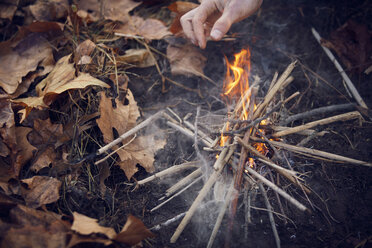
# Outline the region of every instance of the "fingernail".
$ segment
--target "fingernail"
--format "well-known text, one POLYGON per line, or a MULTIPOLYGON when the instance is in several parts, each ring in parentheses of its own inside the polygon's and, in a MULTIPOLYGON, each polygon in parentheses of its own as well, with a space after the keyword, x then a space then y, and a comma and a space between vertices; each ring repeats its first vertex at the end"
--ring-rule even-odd
POLYGON ((198 44, 194 38, 192 40, 191 38, 191 42, 195 45, 199 45, 198 44))
POLYGON ((214 31, 213 29, 210 35, 212 38, 212 39, 217 40, 221 39, 223 37, 223 33, 220 31, 216 29, 214 31))

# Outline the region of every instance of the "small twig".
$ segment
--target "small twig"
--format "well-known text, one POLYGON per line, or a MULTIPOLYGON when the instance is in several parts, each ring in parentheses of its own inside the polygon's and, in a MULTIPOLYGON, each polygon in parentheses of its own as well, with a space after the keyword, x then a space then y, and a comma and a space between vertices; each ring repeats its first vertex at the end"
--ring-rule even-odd
POLYGON ((104 153, 108 150, 112 148, 114 146, 118 144, 122 141, 134 134, 148 125, 152 123, 161 117, 163 113, 163 111, 160 111, 148 118, 144 121, 139 124, 123 134, 119 137, 113 141, 101 148, 97 151, 97 155, 103 154, 104 153))
POLYGON ((334 64, 337 69, 346 83, 349 89, 357 102, 361 107, 369 109, 368 108, 367 106, 361 97, 359 93, 350 79, 343 69, 342 67, 336 59, 332 52, 326 47, 322 46, 321 42, 321 38, 318 32, 313 28, 311 29, 314 36, 325 52, 330 59, 334 64))
POLYGON ((200 168, 198 168, 187 176, 182 179, 168 189, 166 191, 165 196, 159 199, 160 201, 171 195, 181 188, 183 187, 195 178, 200 176, 202 173, 202 169, 200 168))
POLYGON ((275 141, 271 141, 272 144, 277 147, 286 149, 287 150, 298 153, 308 156, 313 155, 321 157, 338 161, 343 162, 362 165, 370 167, 372 167, 372 163, 370 163, 350 158, 330 153, 314 149, 299 147, 275 141))
POLYGON ((233 181, 230 185, 229 189, 225 197, 225 199, 220 209, 219 213, 217 217, 216 222, 213 229, 207 245, 207 248, 211 248, 212 246, 218 231, 220 227, 227 208, 229 204, 234 191, 234 183, 233 181))
POLYGON ((191 161, 193 162, 182 163, 184 164, 175 165, 171 167, 157 173, 142 180, 138 181, 137 180, 137 185, 142 185, 156 179, 161 178, 167 175, 173 174, 186 169, 191 168, 199 167, 199 161, 191 161))
POLYGON ((317 108, 312 110, 297 114, 293 115, 289 117, 285 120, 280 123, 282 125, 286 125, 292 122, 297 120, 302 119, 308 118, 315 115, 327 113, 336 111, 345 110, 349 111, 355 109, 355 104, 351 103, 346 103, 348 104, 341 104, 328 106, 317 108))
POLYGON ((320 125, 324 125, 338 121, 345 121, 361 117, 360 113, 357 111, 347 113, 343 114, 334 116, 319 120, 304 124, 304 125, 299 126, 291 128, 272 134, 273 137, 280 137, 299 132, 300 131, 315 127, 320 125))
POLYGON ((202 94, 201 93, 200 89, 196 89, 190 88, 186 86, 171 79, 167 77, 165 77, 166 80, 175 85, 188 91, 194 92, 198 94, 200 98, 204 98, 202 94))
POLYGON ((302 211, 304 211, 308 210, 305 206, 292 197, 280 188, 273 183, 268 180, 264 177, 262 176, 254 170, 248 167, 246 167, 246 169, 249 173, 255 177, 260 180, 269 187, 275 191, 279 194, 284 198, 295 206, 302 211))
POLYGON ((199 177, 184 188, 178 192, 168 199, 163 202, 157 206, 150 210, 150 212, 152 212, 160 208, 167 203, 185 191, 193 185, 199 181, 203 178, 203 176, 199 176, 199 177))
MULTIPOLYGON (((194 139, 194 133, 190 130, 184 127, 170 121, 167 121, 166 124, 171 127, 182 133, 188 137, 192 139, 194 139)), ((206 146, 210 147, 212 145, 205 139, 201 138, 201 140, 206 146)))
POLYGON ((266 207, 268 210, 268 214, 271 225, 275 240, 276 244, 276 247, 279 248, 281 247, 280 243, 280 239, 276 228, 274 217, 272 212, 273 210, 272 206, 271 206, 269 201, 265 190, 262 184, 263 183, 258 183, 258 185, 263 196, 265 203, 266 207))
POLYGON ((179 214, 176 216, 160 224, 153 226, 155 227, 150 228, 150 230, 158 231, 159 230, 163 227, 168 226, 173 223, 177 221, 183 217, 186 213, 186 212, 179 214))

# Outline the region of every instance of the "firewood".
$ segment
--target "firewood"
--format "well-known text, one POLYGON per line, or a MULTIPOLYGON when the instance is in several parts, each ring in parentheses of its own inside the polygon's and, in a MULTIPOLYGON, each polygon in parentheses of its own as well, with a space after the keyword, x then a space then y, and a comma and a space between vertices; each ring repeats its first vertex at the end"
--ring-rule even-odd
POLYGON ((183 187, 195 178, 200 176, 202 174, 202 170, 203 169, 199 168, 197 169, 182 179, 168 189, 166 191, 165 196, 159 199, 160 200, 161 200, 166 197, 168 197, 173 194, 177 191, 183 187))

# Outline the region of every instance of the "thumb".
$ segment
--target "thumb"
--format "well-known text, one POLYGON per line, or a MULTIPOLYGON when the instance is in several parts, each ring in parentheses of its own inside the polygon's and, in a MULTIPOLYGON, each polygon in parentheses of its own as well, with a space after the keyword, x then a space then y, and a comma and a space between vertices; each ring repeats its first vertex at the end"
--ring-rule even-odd
POLYGON ((232 24, 232 20, 231 20, 230 16, 227 11, 224 11, 223 15, 217 20, 213 26, 212 30, 210 35, 213 40, 219 40, 227 33, 230 28, 232 24))

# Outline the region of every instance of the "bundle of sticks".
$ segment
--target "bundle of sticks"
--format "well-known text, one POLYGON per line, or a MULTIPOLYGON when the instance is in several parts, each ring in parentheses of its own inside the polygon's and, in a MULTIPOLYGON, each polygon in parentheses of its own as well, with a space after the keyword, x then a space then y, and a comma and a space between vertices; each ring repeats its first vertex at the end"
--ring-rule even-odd
MULTIPOLYGON (((264 185, 274 191, 282 212, 283 212, 280 201, 280 196, 286 200, 301 211, 311 211, 304 204, 295 199, 273 182, 272 172, 285 178, 291 183, 300 189, 305 194, 310 194, 311 190, 305 185, 300 173, 295 171, 282 151, 285 150, 305 156, 318 159, 343 163, 354 164, 372 167, 370 163, 319 150, 306 148, 299 145, 292 145, 284 143, 280 138, 292 134, 301 134, 307 136, 306 141, 315 136, 322 136, 325 132, 317 132, 311 128, 335 122, 361 118, 359 111, 353 111, 310 122, 294 127, 286 127, 268 122, 263 126, 263 120, 270 120, 271 114, 279 112, 280 108, 300 94, 297 92, 273 105, 276 95, 292 82, 294 78, 290 75, 297 62, 292 62, 280 76, 276 73, 266 94, 262 101, 255 106, 255 101, 259 85, 255 82, 246 94, 242 95, 228 119, 229 126, 226 122, 221 132, 225 141, 224 146, 219 148, 219 152, 211 173, 191 206, 187 212, 177 216, 177 221, 180 217, 184 217, 169 241, 175 243, 210 190, 219 179, 226 164, 233 168, 234 175, 220 208, 212 234, 207 247, 211 247, 215 238, 227 209, 230 209, 230 227, 232 226, 237 207, 239 194, 243 184, 245 189, 255 187, 260 190, 264 199, 277 247, 281 246, 273 215, 273 210, 268 199, 264 185), (257 150, 257 144, 264 143, 274 155, 269 157, 257 150), (239 162, 235 163, 230 159, 238 153, 239 162), (245 109, 248 115, 244 120, 240 119, 245 109), (249 104, 244 104, 248 97, 250 98, 249 104), (258 170, 263 167, 269 170, 258 170), (253 161, 253 165, 248 161, 253 161)), ((189 122, 186 118, 182 120, 179 116, 170 109, 166 112, 162 112, 161 116, 165 117, 167 125, 173 128, 194 140, 194 144, 199 160, 174 166, 167 169, 138 182, 137 185, 142 185, 158 178, 191 168, 196 168, 193 172, 168 189, 160 201, 169 198, 150 211, 155 211, 202 179, 203 170, 200 165, 204 163, 198 147, 201 142, 209 150, 215 151, 218 141, 222 138, 218 137, 214 140, 207 134, 198 128, 198 117, 200 108, 198 108, 194 123, 189 122)), ((296 115, 291 116, 280 123, 287 124, 293 121, 318 114, 342 110, 347 111, 356 109, 354 104, 340 104, 316 109, 296 115)), ((160 117, 157 113, 155 118, 149 117, 153 120, 160 117)), ((229 243, 229 232, 225 241, 229 243)), ((250 214, 248 210, 248 219, 250 219, 250 214)))

